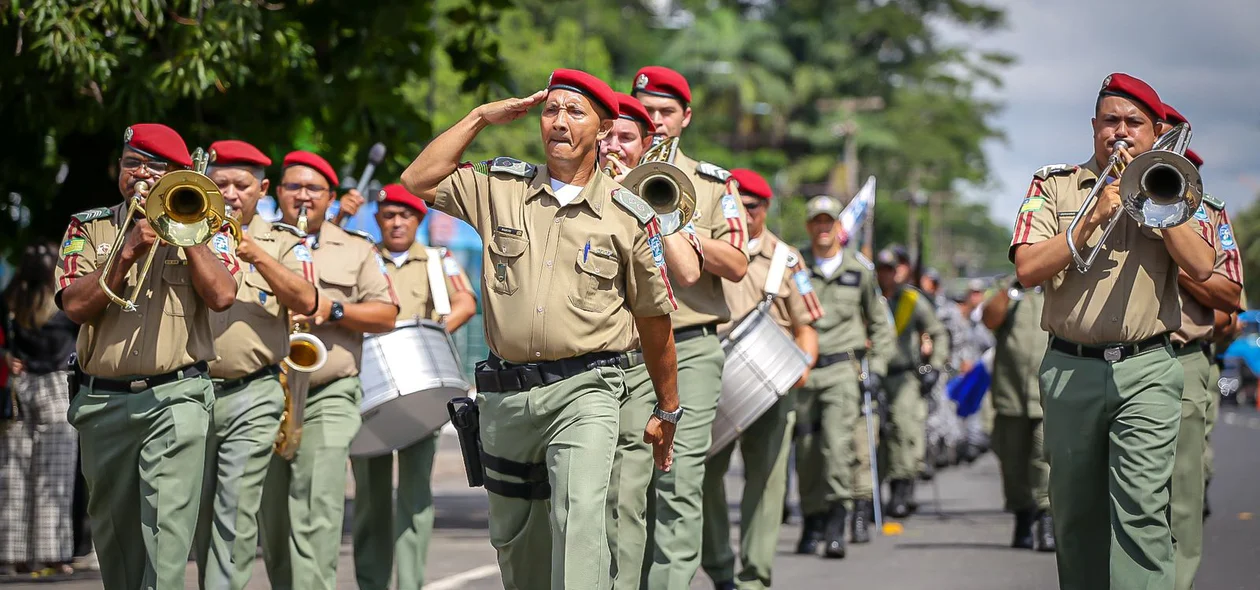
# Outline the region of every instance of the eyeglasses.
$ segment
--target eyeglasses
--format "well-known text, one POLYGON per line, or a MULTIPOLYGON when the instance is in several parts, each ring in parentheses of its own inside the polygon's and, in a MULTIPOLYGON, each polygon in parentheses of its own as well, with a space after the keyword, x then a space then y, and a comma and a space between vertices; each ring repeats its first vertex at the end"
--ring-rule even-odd
POLYGON ((169 170, 170 166, 168 162, 157 160, 145 160, 134 157, 126 157, 121 159, 120 164, 123 169, 130 172, 135 171, 142 167, 146 169, 151 174, 164 174, 169 170))
POLYGON ((317 185, 305 185, 297 183, 284 183, 280 185, 285 191, 295 193, 304 190, 314 196, 318 196, 328 191, 330 187, 317 185))
POLYGON ((753 201, 755 202, 744 201, 743 204, 746 210, 755 210, 761 208, 765 204, 764 201, 753 201))

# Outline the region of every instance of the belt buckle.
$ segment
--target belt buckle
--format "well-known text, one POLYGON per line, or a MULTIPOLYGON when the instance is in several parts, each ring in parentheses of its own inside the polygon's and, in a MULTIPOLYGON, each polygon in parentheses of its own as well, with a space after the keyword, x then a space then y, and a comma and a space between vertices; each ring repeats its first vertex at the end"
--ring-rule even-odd
POLYGON ((147 380, 134 380, 129 383, 129 387, 132 393, 138 393, 148 389, 148 384, 147 380))
POLYGON ((1116 346, 1112 347, 1105 348, 1103 354, 1104 360, 1110 363, 1114 363, 1121 360, 1124 347, 1120 346, 1116 346))

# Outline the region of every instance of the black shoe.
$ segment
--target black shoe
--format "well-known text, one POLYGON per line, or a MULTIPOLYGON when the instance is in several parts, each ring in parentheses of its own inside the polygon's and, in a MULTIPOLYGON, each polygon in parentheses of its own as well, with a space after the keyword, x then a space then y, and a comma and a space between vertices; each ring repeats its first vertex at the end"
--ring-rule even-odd
POLYGON ((905 502, 910 514, 916 513, 921 505, 917 502, 915 490, 916 483, 913 479, 906 482, 905 502))
POLYGON ((870 500, 856 500, 854 503, 854 509, 851 521, 851 541, 855 544, 862 544, 871 542, 868 529, 869 519, 873 517, 867 515, 874 510, 870 500))
POLYGON ((1037 513, 1034 525, 1034 535, 1036 543, 1036 550, 1042 552, 1056 552, 1056 540, 1053 527, 1053 519, 1048 510, 1042 510, 1037 513))
POLYGON ((823 532, 826 522, 826 513, 821 514, 803 515, 802 534, 796 550, 796 554, 812 555, 817 554, 818 547, 823 539, 823 532))
POLYGON ((891 499, 888 510, 890 516, 896 518, 904 518, 910 514, 908 495, 911 483, 909 480, 890 480, 891 499))
POLYGON ((785 501, 783 505, 783 511, 781 524, 789 524, 791 520, 792 516, 791 508, 789 504, 785 501))
POLYGON ((1208 487, 1210 484, 1210 480, 1205 483, 1204 494, 1203 517, 1204 521, 1211 515, 1211 511, 1208 494, 1208 487))
POLYGON ((1034 549, 1033 523, 1035 518, 1035 513, 1031 511, 1018 511, 1015 515, 1016 522, 1011 547, 1019 549, 1034 549))
POLYGON ((724 581, 722 582, 715 582, 714 587, 715 590, 737 590, 737 587, 734 581, 724 581))
POLYGON ((845 528, 847 513, 844 503, 839 501, 832 504, 828 514, 824 534, 825 543, 824 557, 840 559, 845 558, 845 528))

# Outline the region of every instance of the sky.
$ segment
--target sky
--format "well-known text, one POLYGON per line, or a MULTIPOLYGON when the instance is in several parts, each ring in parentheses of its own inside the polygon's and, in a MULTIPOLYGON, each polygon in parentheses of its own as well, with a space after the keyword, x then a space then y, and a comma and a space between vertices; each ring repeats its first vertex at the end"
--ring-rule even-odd
POLYGON ((1007 135, 1006 142, 990 142, 985 148, 995 181, 992 186, 962 191, 967 198, 990 202, 992 217, 1000 224, 1011 226, 1034 171, 1047 164, 1078 164, 1088 160, 1091 150, 1090 118, 1101 81, 1111 72, 1126 72, 1148 82, 1189 120, 1193 131, 1192 148, 1206 161, 1202 169, 1205 191, 1224 200, 1231 213, 1249 205, 1260 191, 1260 0, 988 0, 988 4, 1006 9, 1007 25, 1003 31, 979 33, 943 27, 945 38, 983 50, 1000 50, 1014 55, 1018 61, 1004 71, 1004 87, 982 91, 1005 105, 995 122, 1007 135))

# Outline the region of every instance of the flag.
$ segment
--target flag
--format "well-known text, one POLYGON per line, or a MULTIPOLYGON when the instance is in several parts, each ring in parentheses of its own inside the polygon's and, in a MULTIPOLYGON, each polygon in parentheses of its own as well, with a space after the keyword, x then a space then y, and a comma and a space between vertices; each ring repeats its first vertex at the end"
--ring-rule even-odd
POLYGON ((856 233, 860 234, 862 225, 865 221, 868 214, 873 212, 874 207, 876 179, 871 175, 866 182, 841 213, 840 218, 841 229, 839 237, 842 245, 847 245, 851 237, 856 233))
POLYGON ((989 369, 993 362, 994 354, 994 349, 990 348, 969 371, 948 381, 947 386, 947 396, 957 404, 957 413, 959 417, 966 418, 976 413, 979 409, 982 401, 989 388, 991 381, 991 374, 989 369))

